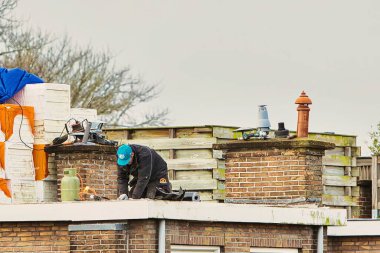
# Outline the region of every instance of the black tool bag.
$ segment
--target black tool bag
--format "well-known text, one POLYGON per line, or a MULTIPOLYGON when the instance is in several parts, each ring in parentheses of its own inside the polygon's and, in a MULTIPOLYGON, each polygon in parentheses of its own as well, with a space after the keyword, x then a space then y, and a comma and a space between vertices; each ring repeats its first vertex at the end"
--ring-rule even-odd
POLYGON ((168 192, 164 189, 160 187, 156 187, 157 192, 156 193, 156 199, 166 200, 179 201, 183 200, 185 193, 185 191, 180 188, 178 192, 176 191, 172 191, 168 192))

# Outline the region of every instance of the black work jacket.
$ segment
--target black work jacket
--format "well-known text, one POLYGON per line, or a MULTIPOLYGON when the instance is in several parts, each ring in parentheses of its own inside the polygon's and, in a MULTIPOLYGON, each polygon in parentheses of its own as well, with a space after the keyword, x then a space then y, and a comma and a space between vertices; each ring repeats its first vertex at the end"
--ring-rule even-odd
POLYGON ((164 177, 167 178, 167 164, 163 159, 156 151, 145 146, 138 145, 134 144, 130 144, 130 145, 134 153, 134 157, 131 165, 123 166, 118 166, 118 180, 119 194, 128 194, 128 187, 129 175, 133 175, 133 179, 131 181, 135 181, 136 183, 134 190, 132 194, 132 198, 137 199, 141 198, 149 182, 157 181, 164 177))

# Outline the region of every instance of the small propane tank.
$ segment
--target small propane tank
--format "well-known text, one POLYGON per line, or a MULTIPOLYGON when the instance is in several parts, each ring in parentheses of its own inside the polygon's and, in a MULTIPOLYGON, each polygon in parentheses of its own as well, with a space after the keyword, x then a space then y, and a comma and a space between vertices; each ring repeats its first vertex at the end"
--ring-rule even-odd
POLYGON ((64 201, 70 201, 79 200, 80 185, 80 181, 78 177, 76 175, 76 169, 74 168, 65 168, 64 171, 64 177, 62 178, 61 185, 61 200, 64 201))

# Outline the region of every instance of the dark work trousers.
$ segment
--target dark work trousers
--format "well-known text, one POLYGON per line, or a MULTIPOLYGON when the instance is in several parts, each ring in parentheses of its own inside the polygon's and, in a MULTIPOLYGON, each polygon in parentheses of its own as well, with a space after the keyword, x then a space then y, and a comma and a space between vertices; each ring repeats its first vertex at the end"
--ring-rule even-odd
MULTIPOLYGON (((166 182, 164 183, 160 183, 160 180, 156 180, 148 183, 148 184, 142 195, 142 198, 145 198, 154 199, 156 196, 157 189, 155 188, 160 188, 169 193, 171 192, 171 184, 166 176, 166 182)), ((135 185, 133 185, 128 193, 128 197, 131 198, 132 198, 132 194, 135 188, 135 185)))

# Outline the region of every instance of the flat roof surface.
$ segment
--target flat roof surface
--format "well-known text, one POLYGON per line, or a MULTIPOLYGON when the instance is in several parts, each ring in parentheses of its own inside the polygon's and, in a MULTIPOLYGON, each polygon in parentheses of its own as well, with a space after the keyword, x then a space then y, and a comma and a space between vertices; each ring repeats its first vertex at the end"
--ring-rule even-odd
POLYGON ((169 219, 176 220, 226 222, 259 223, 294 224, 305 225, 335 225, 340 226, 346 224, 346 213, 345 209, 311 208, 273 207, 248 204, 230 204, 222 203, 161 201, 157 200, 139 199, 141 200, 107 201, 69 202, 42 204, 18 204, 0 205, 0 222, 61 221, 88 221, 154 219, 169 219))

